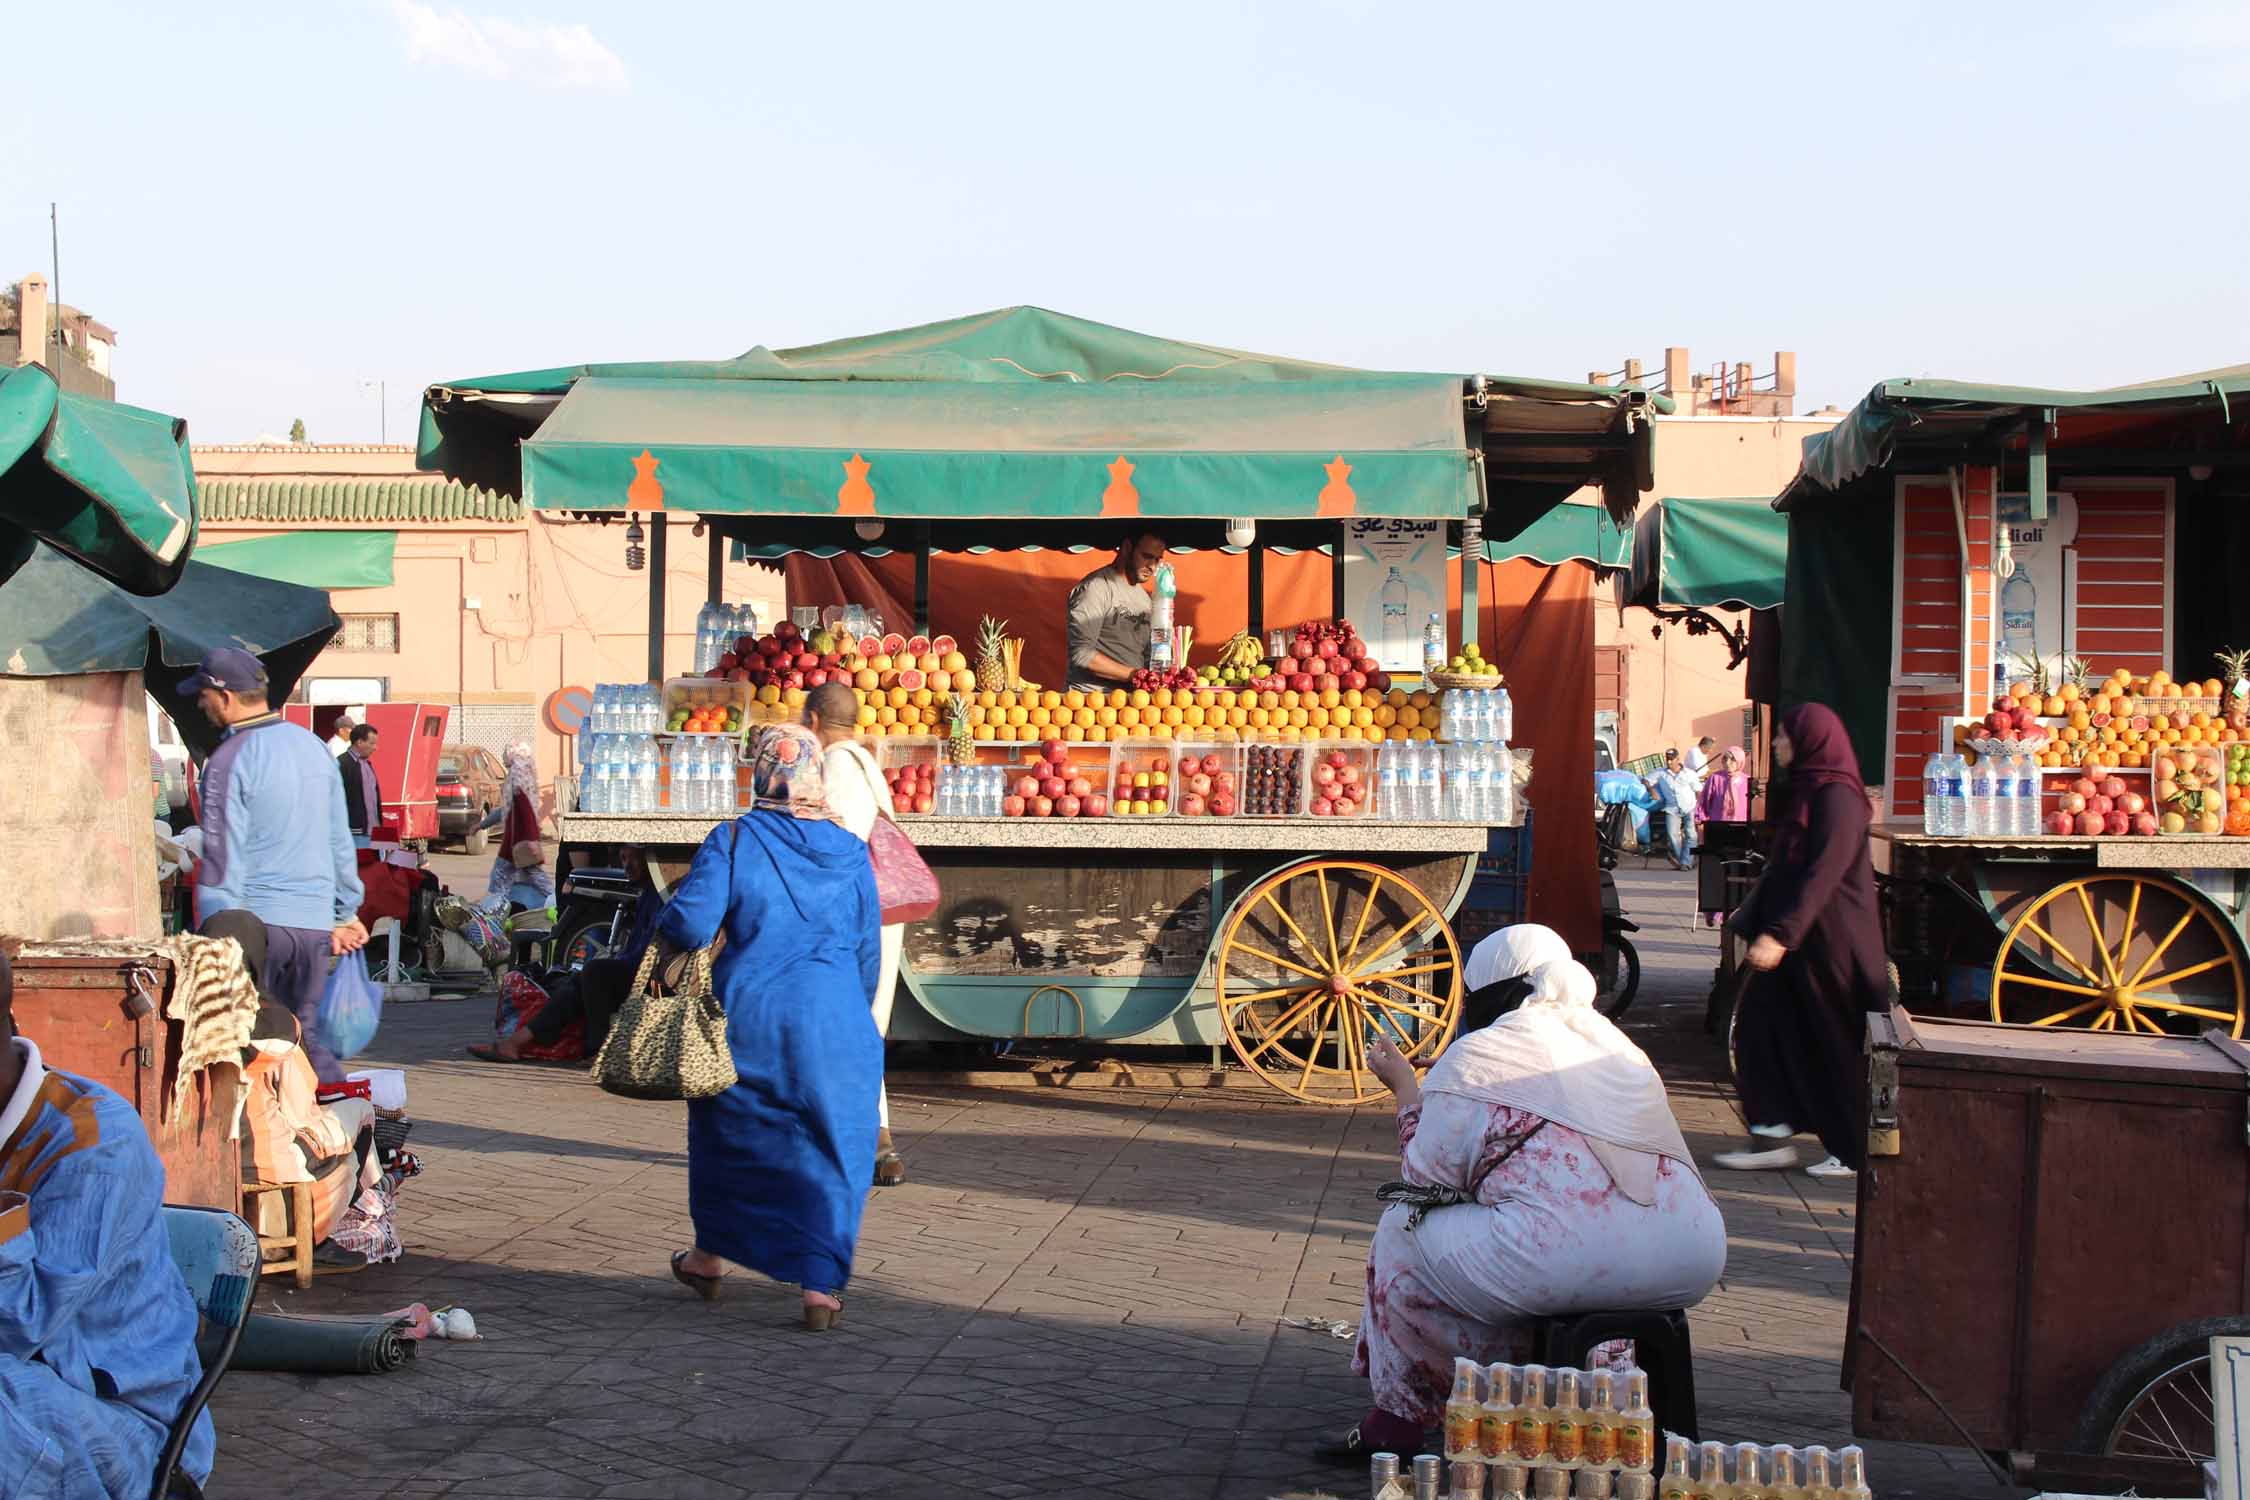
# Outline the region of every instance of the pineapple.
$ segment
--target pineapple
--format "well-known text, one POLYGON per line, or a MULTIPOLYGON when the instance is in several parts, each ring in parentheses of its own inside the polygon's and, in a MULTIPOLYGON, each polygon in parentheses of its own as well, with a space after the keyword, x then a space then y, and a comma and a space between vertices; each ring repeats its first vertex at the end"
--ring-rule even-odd
POLYGON ((2217 653, 2217 660, 2221 666, 2225 695, 2221 703, 2226 722, 2238 732, 2250 729, 2250 651, 2229 649, 2217 653))
POLYGON ((950 732, 948 750, 952 764, 967 766, 974 763, 975 754, 974 739, 967 703, 957 694, 951 701, 949 722, 950 732))
POLYGON ((980 622, 976 674, 978 690, 986 692, 1000 692, 1008 686, 1007 672, 1003 660, 1003 647, 1006 640, 1007 622, 986 615, 980 622))

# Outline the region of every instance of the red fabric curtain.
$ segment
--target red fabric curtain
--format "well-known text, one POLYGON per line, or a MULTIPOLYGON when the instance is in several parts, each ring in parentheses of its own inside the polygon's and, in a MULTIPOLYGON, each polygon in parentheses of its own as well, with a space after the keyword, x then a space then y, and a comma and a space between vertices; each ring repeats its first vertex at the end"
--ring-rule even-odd
MULTIPOLYGON (((1534 751, 1537 828, 1528 899, 1529 919, 1553 927, 1578 953, 1593 954, 1601 946, 1600 909, 1593 839, 1593 571, 1584 564, 1481 563, 1479 640, 1506 673, 1515 709, 1517 746, 1534 751)), ((1070 587, 1111 560, 1105 552, 1016 552, 937 555, 931 569, 932 633, 951 634, 973 657, 977 622, 986 613, 1008 621, 1010 633, 1026 639, 1023 672, 1028 679, 1058 688, 1067 679, 1064 612, 1070 587)), ((876 559, 790 555, 783 564, 792 605, 858 603, 880 610, 892 628, 910 634, 914 559, 898 552, 876 559)), ((1221 552, 1175 553, 1179 620, 1195 626, 1199 658, 1247 622, 1248 558, 1221 552)), ((1331 561, 1326 555, 1267 555, 1264 622, 1270 632, 1331 614, 1331 561)), ((1449 595, 1458 600, 1459 560, 1449 565, 1449 595)), ((1461 629, 1456 605, 1448 621, 1457 640, 1461 629)))

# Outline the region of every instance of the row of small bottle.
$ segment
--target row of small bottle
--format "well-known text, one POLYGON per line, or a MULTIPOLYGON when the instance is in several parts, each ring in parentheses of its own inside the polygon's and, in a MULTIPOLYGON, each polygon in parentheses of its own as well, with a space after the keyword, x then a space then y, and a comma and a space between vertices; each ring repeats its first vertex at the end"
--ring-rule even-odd
POLYGON ((1442 794, 1444 747, 1432 742, 1387 741, 1378 748, 1376 773, 1377 794, 1373 810, 1376 817, 1399 821, 1438 821, 1447 815, 1442 794))
POLYGON ((1618 1377, 1611 1372, 1497 1363, 1486 1368, 1463 1357, 1455 1361, 1454 1386, 1443 1413, 1444 1453, 1449 1460, 1513 1461, 1534 1466, 1648 1471, 1653 1465, 1655 1435, 1646 1374, 1636 1368, 1624 1371, 1620 1404, 1618 1377))
POLYGON ((581 732, 591 735, 647 735, 662 732, 665 725, 661 689, 649 684, 603 684, 594 688, 592 706, 581 732))
POLYGON ((666 808, 673 813, 717 816, 736 812, 746 803, 738 772, 740 757, 735 737, 723 735, 680 735, 673 740, 670 751, 670 780, 666 808))
POLYGON ((1730 1476, 1728 1444, 1711 1440, 1694 1447, 1687 1437, 1667 1434, 1665 1468, 1657 1483, 1657 1500, 1871 1500, 1864 1451, 1855 1445, 1833 1452, 1818 1444, 1800 1452, 1787 1443, 1765 1448, 1751 1441, 1733 1444, 1730 1476))
MULTIPOLYGON (((1539 1500, 1654 1500, 1656 1477, 1651 1472, 1580 1469, 1532 1468, 1516 1462, 1451 1461, 1448 1492, 1452 1500, 1539 1500)), ((1430 1454, 1414 1458, 1409 1489, 1397 1455, 1379 1452, 1371 1457, 1371 1500, 1440 1500, 1440 1466, 1445 1462, 1430 1454)))
POLYGON ((754 607, 748 602, 732 605, 712 600, 702 607, 697 615, 694 671, 699 674, 708 673, 716 667, 721 656, 732 650, 741 637, 759 635, 760 626, 754 607))
POLYGON ((604 731, 581 738, 579 812, 594 814, 652 813, 662 809, 662 752, 651 734, 604 731))
POLYGON ((2036 836, 2043 831, 2039 768, 2035 757, 2025 752, 1979 756, 1973 768, 1964 755, 1942 753, 1929 757, 1924 766, 1924 832, 1929 837, 2017 838, 2036 836))
POLYGON ((1439 738, 1452 743, 1503 743, 1513 740, 1513 707, 1509 691, 1504 687, 1470 690, 1448 689, 1439 698, 1440 717, 1439 738))
POLYGON ((938 766, 935 781, 935 815, 942 817, 998 817, 1003 815, 1003 806, 1015 768, 1004 766, 974 766, 946 764, 938 766))

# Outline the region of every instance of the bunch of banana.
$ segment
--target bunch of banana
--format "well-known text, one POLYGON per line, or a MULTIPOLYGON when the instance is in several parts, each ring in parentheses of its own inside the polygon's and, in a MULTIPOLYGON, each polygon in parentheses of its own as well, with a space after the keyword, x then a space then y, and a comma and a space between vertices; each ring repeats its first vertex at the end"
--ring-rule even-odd
POLYGON ((1199 675, 1204 682, 1215 685, 1238 685, 1267 674, 1270 668, 1264 660, 1260 642, 1246 631, 1238 631, 1224 643, 1215 664, 1200 669, 1199 675))

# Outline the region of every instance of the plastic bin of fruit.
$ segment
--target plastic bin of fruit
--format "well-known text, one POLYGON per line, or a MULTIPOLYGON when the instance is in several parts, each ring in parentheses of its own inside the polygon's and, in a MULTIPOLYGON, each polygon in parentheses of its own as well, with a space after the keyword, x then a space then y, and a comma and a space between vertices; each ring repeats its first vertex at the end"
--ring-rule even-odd
POLYGON ((878 768, 886 772, 909 766, 934 765, 943 759, 943 740, 928 736, 885 736, 872 741, 878 768))
POLYGON ((1019 748, 1007 762, 1014 771, 1001 807, 1003 817, 1106 817, 1112 810, 1106 791, 1111 747, 1105 745, 1051 740, 1019 748))
POLYGON ((1181 796, 1175 753, 1180 748, 1175 742, 1148 738, 1135 738, 1111 743, 1105 784, 1109 794, 1109 809, 1112 816, 1170 816, 1179 810, 1181 796))
POLYGON ((1148 799, 1157 802, 1148 811, 1187 817, 1233 817, 1241 813, 1242 746, 1238 743, 1198 740, 1167 741, 1139 739, 1113 745, 1110 772, 1112 808, 1121 800, 1131 805, 1148 799), (1148 788, 1144 775, 1166 794, 1156 800, 1138 795, 1148 788), (1161 782, 1153 781, 1158 772, 1167 778, 1161 782))
POLYGON ((1290 817, 1302 814, 1306 804, 1307 764, 1311 747, 1301 743, 1276 744, 1261 742, 1243 746, 1242 815, 1252 817, 1290 817))
POLYGON ((1316 817, 1392 816, 1374 805, 1377 776, 1376 746, 1362 741, 1320 740, 1306 746, 1304 812, 1316 817))
POLYGON ((2221 698, 2199 696, 2133 697, 2124 700, 2124 712, 2134 717, 2187 716, 2191 721, 2194 714, 2202 713, 2213 718, 2219 717, 2222 710, 2221 698))
POLYGON ((705 713, 711 709, 731 710, 736 729, 753 716, 754 690, 748 682, 699 676, 666 679, 662 687, 662 700, 665 723, 669 729, 685 718, 705 713))

